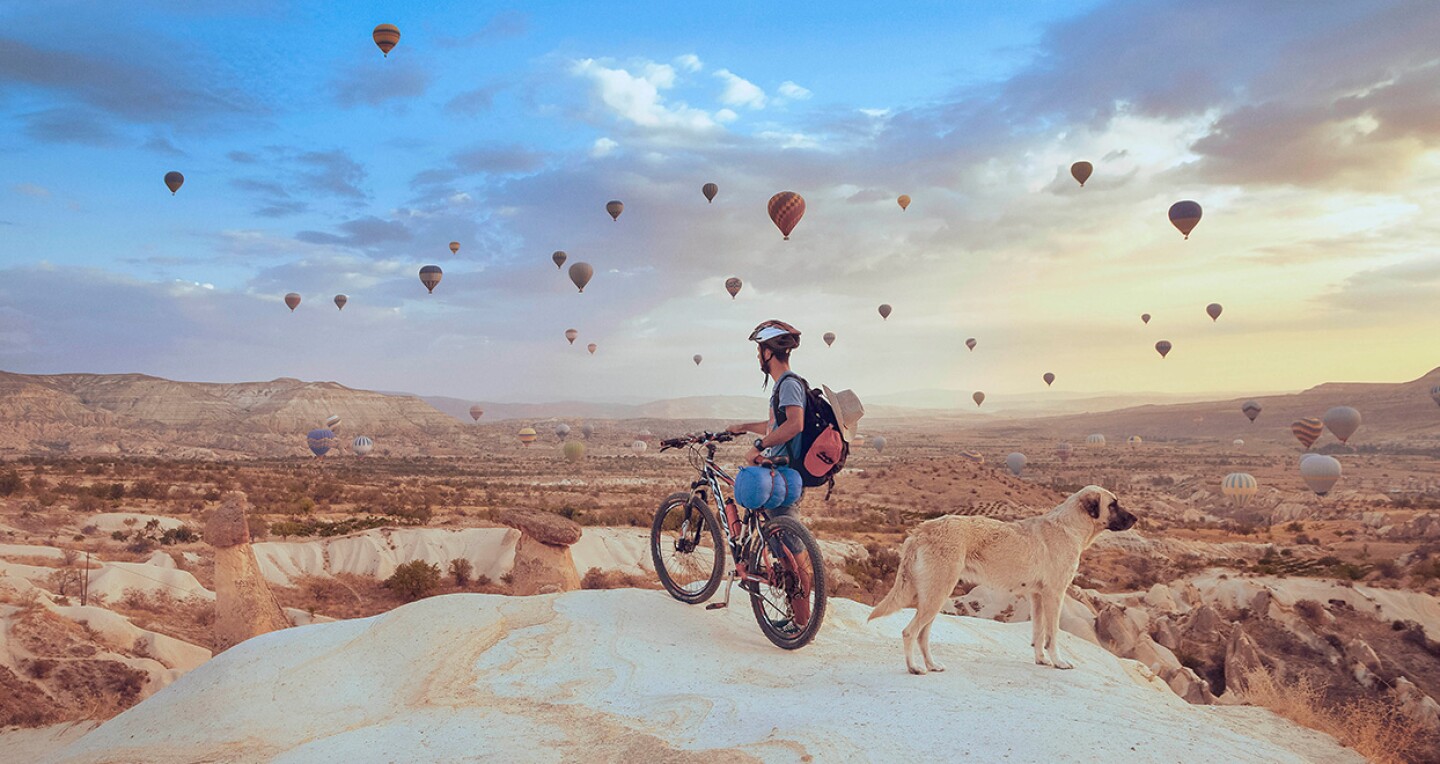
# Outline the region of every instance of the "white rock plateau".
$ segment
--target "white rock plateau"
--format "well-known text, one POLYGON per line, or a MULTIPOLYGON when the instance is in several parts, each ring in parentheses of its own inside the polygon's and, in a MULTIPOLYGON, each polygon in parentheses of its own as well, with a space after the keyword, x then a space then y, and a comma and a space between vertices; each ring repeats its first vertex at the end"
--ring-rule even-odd
POLYGON ((868 606, 832 599, 823 631, 812 645, 795 653, 779 650, 764 640, 743 600, 719 612, 683 605, 656 591, 610 590, 524 598, 462 594, 427 599, 372 618, 286 629, 243 642, 53 755, 58 762, 187 762, 534 761, 893 761, 1356 762, 1362 759, 1321 735, 1301 729, 1260 709, 1188 705, 1140 666, 1067 634, 1060 637, 1076 669, 1064 672, 1032 664, 1029 625, 942 616, 933 627, 932 642, 949 671, 920 677, 905 674, 898 636, 908 614, 866 624, 868 606))

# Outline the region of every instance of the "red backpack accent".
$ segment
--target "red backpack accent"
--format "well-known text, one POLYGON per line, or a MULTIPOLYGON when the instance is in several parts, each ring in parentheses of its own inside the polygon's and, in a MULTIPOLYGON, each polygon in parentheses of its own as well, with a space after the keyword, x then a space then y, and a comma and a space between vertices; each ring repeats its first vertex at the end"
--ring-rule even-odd
MULTIPOLYGON (((821 390, 817 388, 811 388, 805 380, 797 375, 793 375, 800 383, 805 391, 805 426, 801 434, 801 463, 788 465, 798 471, 806 488, 828 485, 827 498, 833 490, 834 478, 843 468, 848 457, 849 447, 841 432, 836 414, 821 390)), ((779 387, 778 383, 770 401, 777 427, 785 423, 785 413, 778 405, 779 387)))

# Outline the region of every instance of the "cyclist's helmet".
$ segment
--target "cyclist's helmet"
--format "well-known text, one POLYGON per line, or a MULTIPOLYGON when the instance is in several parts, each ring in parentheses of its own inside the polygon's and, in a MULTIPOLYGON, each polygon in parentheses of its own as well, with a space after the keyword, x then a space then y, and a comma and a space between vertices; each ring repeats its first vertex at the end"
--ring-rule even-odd
POLYGON ((801 332, 787 323, 777 320, 768 320, 756 327, 748 339, 774 351, 791 351, 800 345, 801 332))

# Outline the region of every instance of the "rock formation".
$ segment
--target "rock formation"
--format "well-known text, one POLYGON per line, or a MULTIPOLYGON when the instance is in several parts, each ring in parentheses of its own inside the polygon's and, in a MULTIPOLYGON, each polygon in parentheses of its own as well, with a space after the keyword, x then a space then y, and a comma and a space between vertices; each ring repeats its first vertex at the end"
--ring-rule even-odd
POLYGON ((580 578, 569 548, 581 538, 581 529, 579 525, 559 515, 527 509, 515 509, 507 512, 500 518, 503 523, 520 531, 521 535, 516 545, 511 585, 513 593, 519 595, 546 594, 580 589, 580 578))
POLYGON ((205 528, 204 537, 216 550, 215 563, 216 616, 214 648, 217 653, 254 636, 285 628, 290 624, 260 571, 251 545, 246 517, 247 499, 244 493, 236 491, 225 495, 220 506, 210 517, 205 528))

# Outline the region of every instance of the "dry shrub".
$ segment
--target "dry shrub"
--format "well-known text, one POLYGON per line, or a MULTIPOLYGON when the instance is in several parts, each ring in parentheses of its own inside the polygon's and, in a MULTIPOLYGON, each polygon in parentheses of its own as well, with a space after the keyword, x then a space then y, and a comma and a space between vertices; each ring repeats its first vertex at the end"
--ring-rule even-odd
POLYGON ((1247 674, 1243 690, 1236 690, 1247 703, 1263 707, 1302 726, 1325 733, 1377 764, 1401 764, 1423 760, 1427 753, 1419 726, 1411 720, 1388 698, 1370 698, 1342 703, 1326 702, 1323 688, 1306 676, 1286 684, 1265 669, 1259 669, 1247 674))
POLYGON ((612 570, 608 571, 593 567, 587 571, 582 579, 581 583, 582 589, 652 588, 657 584, 653 578, 646 576, 639 576, 612 570))

